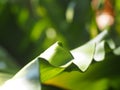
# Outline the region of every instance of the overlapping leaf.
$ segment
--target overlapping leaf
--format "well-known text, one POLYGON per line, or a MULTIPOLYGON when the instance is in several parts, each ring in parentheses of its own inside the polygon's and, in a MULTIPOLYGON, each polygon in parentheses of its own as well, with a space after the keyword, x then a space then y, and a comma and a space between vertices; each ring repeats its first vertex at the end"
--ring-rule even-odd
MULTIPOLYGON (((104 60, 105 56, 105 53, 109 51, 114 51, 111 49, 115 49, 115 45, 111 38, 108 37, 108 31, 104 31, 94 39, 87 43, 82 46, 79 47, 70 51, 65 49, 61 44, 62 43, 58 42, 54 44, 44 52, 37 57, 37 58, 32 61, 27 65, 20 71, 10 80, 5 83, 2 88, 2 90, 7 90, 4 88, 8 87, 12 89, 13 90, 17 90, 19 89, 15 87, 21 84, 22 90, 40 90, 41 88, 41 87, 40 83, 50 79, 56 76, 65 70, 72 65, 76 66, 77 67, 82 71, 86 71, 88 67, 89 67, 92 62, 92 60, 99 61, 104 60), (109 48, 105 48, 108 46, 109 46, 109 48), (18 83, 17 85, 15 84, 18 83)), ((116 52, 118 54, 119 52, 119 47, 116 52)))

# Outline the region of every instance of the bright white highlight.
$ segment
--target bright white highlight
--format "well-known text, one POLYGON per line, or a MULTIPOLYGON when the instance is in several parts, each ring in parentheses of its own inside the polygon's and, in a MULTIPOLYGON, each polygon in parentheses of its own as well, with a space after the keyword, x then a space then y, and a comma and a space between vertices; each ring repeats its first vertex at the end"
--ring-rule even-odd
POLYGON ((28 83, 27 80, 24 78, 18 78, 20 79, 11 80, 7 81, 2 87, 0 90, 33 90, 27 87, 31 87, 32 87, 32 83, 31 86, 30 85, 29 81, 28 83))
POLYGON ((83 53, 78 52, 74 52, 74 53, 71 54, 73 55, 75 59, 73 60, 73 64, 74 63, 80 67, 82 71, 85 71, 88 67, 88 65, 92 62, 88 59, 86 59, 90 57, 86 57, 88 56, 83 53))
POLYGON ((102 13, 104 14, 99 15, 96 17, 96 21, 98 25, 99 28, 102 29, 106 28, 108 26, 112 25, 114 21, 113 17, 110 15, 106 13, 102 13))

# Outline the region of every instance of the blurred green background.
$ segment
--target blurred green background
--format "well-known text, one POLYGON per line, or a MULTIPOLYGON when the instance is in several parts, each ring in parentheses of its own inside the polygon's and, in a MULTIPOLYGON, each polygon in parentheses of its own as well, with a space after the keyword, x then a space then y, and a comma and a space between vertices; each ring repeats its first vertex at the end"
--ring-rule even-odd
MULTIPOLYGON (((61 41, 63 44, 63 46, 70 50, 82 45, 93 38, 101 32, 97 26, 95 20, 95 12, 92 7, 91 2, 91 0, 0 0, 0 47, 5 49, 6 51, 14 61, 13 62, 9 60, 11 62, 12 62, 11 66, 15 63, 16 63, 16 67, 22 67, 33 59, 46 49, 51 45, 57 41, 61 41)), ((116 42, 116 46, 120 46, 120 1, 118 0, 112 0, 113 9, 115 14, 114 18, 115 20, 114 24, 110 27, 111 33, 112 31, 111 36, 114 40, 116 42)), ((2 49, 0 49, 1 53, 0 52, 1 56, 3 53, 2 49)), ((103 0, 98 0, 101 1, 105 1, 103 0)), ((109 90, 113 90, 115 89, 111 89, 109 90)), ((116 58, 119 59, 119 57, 116 58)))
POLYGON ((0 0, 0 45, 6 49, 17 61, 20 65, 24 65, 34 58, 56 41, 61 41, 66 48, 71 49, 72 49, 79 46, 83 44, 90 39, 90 25, 92 17, 91 3, 90 0, 39 0, 24 0, 26 1, 18 0, 0 0), (68 17, 67 13, 71 13, 68 17))

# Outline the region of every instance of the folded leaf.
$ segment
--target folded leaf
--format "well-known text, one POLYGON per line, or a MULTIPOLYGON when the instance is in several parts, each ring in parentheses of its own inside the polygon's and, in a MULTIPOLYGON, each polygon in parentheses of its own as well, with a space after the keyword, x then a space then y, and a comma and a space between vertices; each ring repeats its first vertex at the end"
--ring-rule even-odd
POLYGON ((45 81, 50 79, 56 76, 64 70, 66 68, 56 67, 54 66, 47 62, 47 61, 40 58, 40 72, 41 78, 41 82, 45 82, 45 81))
POLYGON ((88 68, 91 63, 93 59, 95 48, 95 43, 88 43, 84 45, 71 51, 72 54, 74 58, 73 63, 78 66, 80 70, 84 71, 88 68))
POLYGON ((48 61, 51 65, 55 66, 59 67, 58 66, 62 67, 66 67, 67 64, 68 66, 68 62, 70 62, 73 58, 70 52, 64 48, 63 48, 61 43, 59 42, 58 42, 54 44, 44 52, 40 55, 40 57, 48 61))
MULTIPOLYGON (((51 79, 60 74, 61 72, 65 71, 69 71, 78 70, 79 72, 79 69, 84 72, 85 71, 86 71, 88 67, 89 67, 92 62, 93 58, 96 61, 100 61, 104 59, 105 59, 105 57, 106 49, 111 50, 116 49, 115 48, 115 43, 109 38, 108 40, 108 31, 104 31, 94 39, 87 43, 77 48, 70 51, 66 50, 62 45, 60 42, 58 42, 54 44, 49 48, 37 57, 27 65, 21 70, 11 79, 6 82, 0 89, 3 90, 8 90, 8 88, 12 90, 19 90, 18 86, 19 87, 21 87, 20 90, 40 90, 41 88, 41 83, 47 82, 46 81, 51 79), (107 48, 109 45, 109 49, 107 48), (77 69, 76 67, 77 65, 77 69)), ((119 54, 119 48, 113 51, 115 52, 113 53, 119 54)))
POLYGON ((113 40, 111 39, 105 39, 107 40, 102 40, 102 41, 96 44, 96 48, 94 58, 95 61, 101 61, 105 59, 105 53, 106 53, 113 50, 115 48, 115 44, 113 40))
POLYGON ((105 49, 104 44, 105 46, 105 41, 103 41, 98 44, 96 46, 94 57, 95 61, 100 61, 104 59, 105 57, 105 49))

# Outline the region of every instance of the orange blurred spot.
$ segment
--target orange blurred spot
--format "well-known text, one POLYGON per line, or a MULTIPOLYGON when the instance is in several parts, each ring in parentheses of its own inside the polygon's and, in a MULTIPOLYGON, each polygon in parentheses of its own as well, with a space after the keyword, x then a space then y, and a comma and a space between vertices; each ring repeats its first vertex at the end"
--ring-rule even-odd
POLYGON ((114 23, 114 19, 113 16, 110 15, 110 14, 103 12, 105 13, 101 13, 101 14, 96 16, 96 22, 98 26, 99 29, 101 30, 105 29, 105 28, 110 26, 114 23))
POLYGON ((92 6, 96 13, 96 22, 98 26, 99 29, 101 30, 105 29, 105 28, 110 26, 113 25, 114 21, 114 13, 111 0, 104 0, 103 3, 104 4, 102 8, 102 9, 97 8, 100 3, 100 0, 92 0, 92 6))

